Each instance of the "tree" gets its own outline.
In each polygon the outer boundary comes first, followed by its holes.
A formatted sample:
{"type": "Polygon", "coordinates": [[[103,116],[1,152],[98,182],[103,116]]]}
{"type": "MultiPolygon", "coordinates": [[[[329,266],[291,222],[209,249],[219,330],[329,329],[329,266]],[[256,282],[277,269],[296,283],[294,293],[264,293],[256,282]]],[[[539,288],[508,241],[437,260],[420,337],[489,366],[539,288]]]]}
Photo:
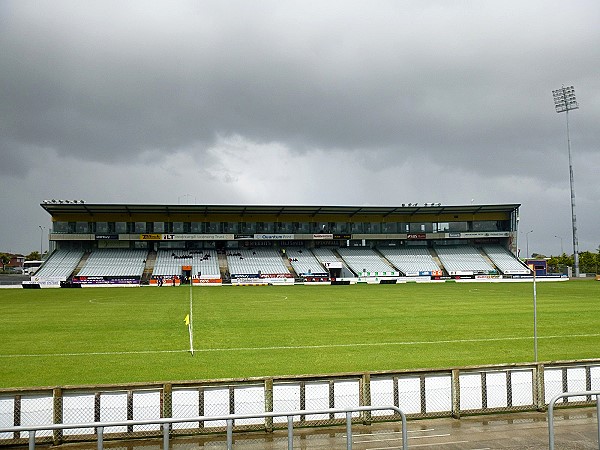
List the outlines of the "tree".
{"type": "Polygon", "coordinates": [[[574,260],[572,256],[567,255],[564,253],[559,256],[552,256],[548,261],[548,266],[549,272],[554,273],[563,273],[565,267],[574,265],[574,260]]]}
{"type": "Polygon", "coordinates": [[[41,260],[41,256],[39,252],[35,251],[33,251],[24,258],[28,261],[38,260],[41,260]]]}
{"type": "Polygon", "coordinates": [[[596,273],[597,269],[597,255],[588,251],[584,252],[580,252],[579,254],[580,268],[581,272],[586,273],[596,273]]]}
{"type": "Polygon", "coordinates": [[[7,264],[9,264],[11,259],[10,256],[5,253],[0,253],[0,261],[2,264],[2,270],[5,270],[7,264]]]}

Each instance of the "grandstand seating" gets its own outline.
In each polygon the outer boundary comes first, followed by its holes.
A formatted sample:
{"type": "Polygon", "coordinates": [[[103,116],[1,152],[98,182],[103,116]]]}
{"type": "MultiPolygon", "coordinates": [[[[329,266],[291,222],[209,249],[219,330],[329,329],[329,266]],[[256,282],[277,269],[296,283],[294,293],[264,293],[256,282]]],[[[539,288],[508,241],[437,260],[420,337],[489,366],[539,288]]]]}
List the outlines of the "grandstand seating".
{"type": "Polygon", "coordinates": [[[512,254],[502,247],[498,245],[494,246],[484,246],[483,249],[490,259],[503,274],[530,274],[530,269],[528,268],[512,254]]]}
{"type": "Polygon", "coordinates": [[[292,266],[297,274],[301,276],[310,275],[326,276],[328,274],[326,269],[321,265],[319,261],[311,251],[302,247],[301,249],[287,249],[286,254],[292,266]]]}
{"type": "Polygon", "coordinates": [[[463,246],[436,247],[436,251],[441,262],[450,275],[472,274],[481,273],[487,274],[496,272],[495,268],[492,266],[476,248],[468,245],[461,245],[463,246]]]}
{"type": "Polygon", "coordinates": [[[85,253],[80,250],[61,250],[59,249],[52,254],[44,263],[40,269],[35,274],[36,277],[49,277],[67,279],[76,268],[79,262],[85,253]]]}
{"type": "Polygon", "coordinates": [[[154,278],[159,276],[166,277],[181,276],[182,272],[182,266],[192,266],[191,272],[192,277],[197,277],[200,272],[202,278],[221,278],[220,270],[218,260],[218,256],[215,250],[158,250],[157,256],[152,275],[154,278]]]}
{"type": "Polygon", "coordinates": [[[126,276],[141,277],[143,273],[148,252],[146,250],[126,249],[99,249],[93,251],[89,256],[83,268],[79,271],[78,276],[114,276],[121,277],[126,276]]]}
{"type": "Polygon", "coordinates": [[[350,269],[360,276],[377,273],[380,274],[383,272],[390,275],[395,276],[399,275],[398,271],[391,266],[380,257],[373,249],[367,248],[339,248],[338,252],[350,269]]]}
{"type": "Polygon", "coordinates": [[[253,250],[251,249],[230,250],[227,254],[227,262],[230,274],[233,276],[238,275],[255,275],[259,273],[276,275],[277,274],[291,275],[288,269],[285,265],[281,256],[274,248],[258,248],[253,250]]]}
{"type": "Polygon", "coordinates": [[[325,247],[318,247],[311,250],[317,260],[323,265],[327,263],[341,263],[340,259],[336,256],[332,249],[325,247]]]}
{"type": "Polygon", "coordinates": [[[391,263],[402,272],[410,277],[425,272],[437,272],[442,270],[435,261],[427,247],[408,247],[395,248],[391,247],[385,247],[379,250],[386,258],[391,263]]]}

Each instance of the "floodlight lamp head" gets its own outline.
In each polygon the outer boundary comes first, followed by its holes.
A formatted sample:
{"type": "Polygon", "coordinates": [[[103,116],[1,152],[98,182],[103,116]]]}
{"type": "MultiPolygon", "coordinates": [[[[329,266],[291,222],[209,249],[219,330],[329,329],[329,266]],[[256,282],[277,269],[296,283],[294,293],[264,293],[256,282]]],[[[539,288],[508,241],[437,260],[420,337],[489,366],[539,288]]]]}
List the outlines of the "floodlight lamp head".
{"type": "Polygon", "coordinates": [[[553,95],[555,107],[557,113],[567,112],[571,110],[578,109],[578,105],[575,94],[573,86],[565,87],[563,86],[561,89],[553,90],[553,95]]]}

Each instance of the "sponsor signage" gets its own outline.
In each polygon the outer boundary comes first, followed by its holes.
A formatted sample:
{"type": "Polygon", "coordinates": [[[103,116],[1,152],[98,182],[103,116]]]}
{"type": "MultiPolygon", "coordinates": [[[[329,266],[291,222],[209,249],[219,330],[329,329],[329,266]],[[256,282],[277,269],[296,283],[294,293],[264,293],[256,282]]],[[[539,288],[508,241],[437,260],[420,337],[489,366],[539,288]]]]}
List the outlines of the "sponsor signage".
{"type": "Polygon", "coordinates": [[[245,239],[254,239],[254,235],[250,234],[235,234],[234,237],[234,239],[238,240],[245,239]]]}
{"type": "Polygon", "coordinates": [[[334,235],[332,234],[321,233],[319,234],[313,234],[313,239],[318,240],[329,240],[334,239],[334,235]]]}
{"type": "Polygon", "coordinates": [[[217,284],[222,283],[222,280],[219,278],[202,278],[198,279],[194,278],[193,281],[194,284],[217,284]]]}
{"type": "Polygon", "coordinates": [[[117,234],[96,234],[95,237],[96,240],[117,240],[119,239],[119,235],[117,234]]]}
{"type": "Polygon", "coordinates": [[[73,277],[73,283],[85,285],[102,284],[139,284],[140,280],[139,277],[121,277],[99,276],[83,276],[79,277],[73,277]]]}
{"type": "Polygon", "coordinates": [[[290,274],[280,274],[282,273],[276,274],[262,274],[262,272],[259,276],[259,278],[263,279],[266,278],[272,279],[285,278],[292,278],[292,275],[290,274]]]}
{"type": "Polygon", "coordinates": [[[445,237],[452,238],[479,238],[500,237],[509,237],[511,232],[463,232],[459,233],[455,232],[456,233],[447,233],[445,237]]]}
{"type": "Polygon", "coordinates": [[[259,240],[293,240],[294,238],[294,234],[254,234],[254,239],[259,240]]]}
{"type": "Polygon", "coordinates": [[[422,240],[426,239],[426,234],[424,233],[415,233],[411,234],[407,234],[407,239],[410,240],[422,240]]]}
{"type": "Polygon", "coordinates": [[[333,234],[333,239],[343,240],[347,240],[351,239],[351,234],[333,234]]]}
{"type": "Polygon", "coordinates": [[[140,236],[140,240],[162,240],[162,234],[141,234],[140,236]]]}
{"type": "Polygon", "coordinates": [[[215,240],[229,240],[234,238],[234,234],[167,234],[152,233],[148,234],[140,234],[139,239],[142,240],[151,240],[174,241],[178,241],[215,240]]]}

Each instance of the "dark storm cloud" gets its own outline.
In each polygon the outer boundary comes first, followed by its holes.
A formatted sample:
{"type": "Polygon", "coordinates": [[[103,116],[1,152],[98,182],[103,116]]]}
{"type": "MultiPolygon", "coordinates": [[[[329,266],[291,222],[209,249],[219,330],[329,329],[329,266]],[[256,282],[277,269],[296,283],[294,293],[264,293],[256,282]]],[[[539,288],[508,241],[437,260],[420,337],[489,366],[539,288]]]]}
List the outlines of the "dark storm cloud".
{"type": "Polygon", "coordinates": [[[133,158],[149,148],[169,152],[200,142],[210,145],[218,135],[238,134],[261,142],[285,142],[299,150],[315,148],[394,149],[389,153],[403,159],[420,151],[435,159],[454,154],[456,163],[477,162],[482,147],[514,158],[526,148],[542,145],[530,136],[545,136],[552,107],[549,89],[556,87],[556,57],[575,46],[574,63],[585,64],[586,40],[600,37],[600,32],[578,36],[577,29],[586,29],[598,6],[565,11],[574,31],[565,45],[559,32],[548,28],[560,25],[559,5],[523,6],[524,18],[513,19],[514,10],[466,4],[452,9],[445,2],[407,3],[323,2],[291,3],[201,2],[162,4],[148,12],[144,3],[100,2],[15,2],[6,7],[1,49],[5,63],[0,79],[3,85],[2,114],[9,122],[5,136],[18,143],[48,147],[83,159],[133,158]],[[528,22],[535,13],[543,13],[535,24],[528,22]]]}

